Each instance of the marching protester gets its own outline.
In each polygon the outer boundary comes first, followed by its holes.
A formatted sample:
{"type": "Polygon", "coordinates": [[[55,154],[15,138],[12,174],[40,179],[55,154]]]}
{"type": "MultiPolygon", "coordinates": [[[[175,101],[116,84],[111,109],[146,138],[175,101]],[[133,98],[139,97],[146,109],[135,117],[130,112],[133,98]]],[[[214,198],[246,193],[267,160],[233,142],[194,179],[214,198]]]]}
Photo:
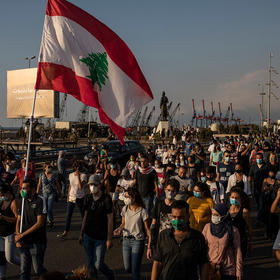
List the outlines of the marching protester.
{"type": "Polygon", "coordinates": [[[172,227],[171,210],[171,206],[175,199],[176,195],[179,191],[180,183],[175,179],[169,179],[166,183],[164,188],[165,198],[162,200],[157,200],[151,214],[152,222],[150,227],[151,235],[150,234],[151,240],[149,241],[150,245],[147,250],[147,258],[152,260],[152,254],[155,248],[158,236],[162,230],[168,229],[172,227]]]}
{"type": "Polygon", "coordinates": [[[274,239],[276,237],[279,227],[279,220],[277,216],[274,215],[276,214],[271,213],[271,206],[277,194],[277,191],[279,187],[275,175],[275,169],[273,168],[268,170],[268,177],[263,180],[262,192],[263,198],[263,220],[266,226],[266,232],[265,237],[270,239],[274,239]]]}
{"type": "Polygon", "coordinates": [[[72,167],[74,172],[70,173],[69,176],[69,187],[67,199],[67,206],[66,221],[65,228],[62,234],[58,234],[57,237],[60,238],[65,238],[67,235],[70,229],[71,221],[75,205],[77,205],[80,211],[82,218],[84,215],[84,198],[85,194],[84,189],[86,184],[87,178],[86,174],[82,173],[81,172],[81,166],[80,162],[75,161],[72,167]]]}
{"type": "Polygon", "coordinates": [[[106,193],[103,185],[100,176],[96,175],[91,175],[88,182],[90,191],[90,194],[86,195],[84,202],[84,208],[85,212],[80,233],[79,242],[83,243],[87,258],[88,268],[90,272],[90,277],[97,278],[98,271],[102,272],[109,280],[115,279],[114,272],[104,263],[105,252],[111,248],[112,244],[113,220],[113,209],[111,197],[106,193]]]}
{"type": "Polygon", "coordinates": [[[216,178],[215,167],[211,166],[210,166],[206,168],[206,176],[207,180],[206,183],[208,186],[214,203],[217,203],[224,202],[225,197],[225,193],[223,185],[215,180],[216,178]]]}
{"type": "Polygon", "coordinates": [[[46,247],[47,238],[46,237],[46,217],[47,211],[45,199],[36,193],[36,182],[31,179],[28,179],[23,181],[21,193],[22,198],[24,198],[24,205],[18,208],[23,210],[17,217],[15,234],[15,239],[16,245],[19,249],[20,253],[20,280],[29,280],[31,275],[31,264],[33,264],[33,268],[36,274],[41,275],[47,270],[44,267],[44,258],[46,247]],[[23,214],[22,233],[20,230],[21,218],[23,214]]]}
{"type": "Polygon", "coordinates": [[[143,200],[145,205],[145,209],[148,211],[148,215],[150,216],[153,205],[154,197],[155,194],[158,199],[159,197],[159,192],[157,182],[158,180],[156,172],[153,168],[154,167],[149,166],[149,162],[147,157],[143,155],[140,160],[141,164],[137,170],[135,176],[134,184],[138,190],[143,200]]]}
{"type": "Polygon", "coordinates": [[[171,210],[172,228],[164,230],[159,234],[155,251],[153,255],[153,265],[151,277],[151,280],[163,279],[162,280],[192,279],[199,280],[197,279],[208,280],[208,273],[209,263],[207,253],[207,248],[204,237],[200,232],[190,228],[189,225],[189,214],[188,204],[184,201],[179,200],[172,203],[171,210]]]}
{"type": "Polygon", "coordinates": [[[146,210],[142,199],[138,191],[134,188],[129,188],[125,193],[125,197],[124,201],[125,205],[122,210],[121,214],[122,218],[122,222],[120,226],[114,231],[114,235],[119,236],[122,232],[123,238],[123,258],[125,270],[130,273],[132,273],[132,280],[139,280],[140,278],[141,267],[142,257],[144,252],[145,244],[145,234],[149,238],[148,248],[151,248],[150,241],[150,232],[148,220],[148,214],[146,210]]]}
{"type": "Polygon", "coordinates": [[[5,184],[0,184],[0,279],[6,279],[7,262],[12,264],[19,265],[20,261],[16,254],[17,252],[14,237],[15,229],[18,213],[18,201],[16,200],[11,188],[5,184]]]}
{"type": "Polygon", "coordinates": [[[212,209],[214,205],[209,188],[208,187],[205,183],[198,182],[194,187],[193,192],[193,196],[188,199],[187,202],[189,206],[189,217],[190,227],[201,232],[206,224],[210,222],[211,218],[211,209],[212,209]]]}
{"type": "Polygon", "coordinates": [[[37,187],[37,194],[41,193],[40,192],[41,187],[42,189],[42,193],[44,198],[45,198],[47,205],[47,218],[48,226],[52,229],[54,225],[53,210],[54,203],[58,198],[58,194],[60,198],[62,198],[62,194],[59,183],[58,184],[57,176],[54,174],[52,166],[48,163],[44,163],[44,172],[41,173],[39,179],[37,187]]]}
{"type": "Polygon", "coordinates": [[[240,236],[239,232],[237,228],[233,227],[231,222],[227,215],[228,210],[225,204],[217,203],[212,210],[212,215],[210,223],[206,224],[202,232],[205,238],[208,249],[208,253],[210,265],[209,279],[213,280],[220,279],[225,279],[223,280],[232,279],[241,280],[242,274],[242,254],[241,249],[240,236]]]}
{"type": "Polygon", "coordinates": [[[65,151],[61,150],[60,152],[59,150],[59,155],[57,161],[58,179],[58,183],[59,181],[61,191],[63,196],[65,197],[66,196],[67,188],[67,177],[66,166],[65,151]]]}
{"type": "Polygon", "coordinates": [[[257,153],[256,156],[256,163],[251,166],[249,173],[248,179],[251,184],[251,188],[253,189],[253,193],[257,204],[258,215],[257,213],[257,226],[263,219],[263,201],[262,188],[264,179],[267,177],[268,172],[267,167],[263,160],[263,154],[261,153],[257,153]]]}
{"type": "MultiPolygon", "coordinates": [[[[279,228],[278,233],[273,246],[273,250],[275,255],[276,261],[277,259],[279,266],[280,264],[280,230],[279,228]]],[[[280,188],[278,188],[277,195],[271,206],[271,213],[280,215],[280,188]]]]}
{"type": "Polygon", "coordinates": [[[242,257],[245,258],[247,254],[248,244],[248,238],[250,243],[252,240],[252,229],[250,217],[250,213],[249,209],[244,207],[244,194],[242,190],[236,187],[231,189],[229,199],[230,197],[230,205],[229,212],[232,222],[233,226],[235,226],[238,230],[240,235],[241,245],[242,257]],[[248,230],[248,236],[247,233],[247,228],[248,230]]]}
{"type": "Polygon", "coordinates": [[[232,187],[237,186],[235,185],[243,181],[243,189],[246,194],[250,196],[251,196],[251,188],[249,183],[248,178],[244,173],[242,165],[240,163],[236,163],[235,168],[235,172],[229,177],[227,186],[226,193],[229,193],[232,187]]]}

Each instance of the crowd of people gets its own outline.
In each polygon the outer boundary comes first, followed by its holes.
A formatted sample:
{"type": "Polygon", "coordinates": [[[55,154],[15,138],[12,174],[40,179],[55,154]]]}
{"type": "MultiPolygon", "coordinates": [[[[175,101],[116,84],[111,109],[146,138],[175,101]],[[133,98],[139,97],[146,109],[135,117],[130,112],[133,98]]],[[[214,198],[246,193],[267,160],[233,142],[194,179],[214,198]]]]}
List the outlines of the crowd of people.
{"type": "MultiPolygon", "coordinates": [[[[251,243],[253,237],[251,213],[253,204],[257,207],[256,226],[265,226],[265,238],[275,240],[273,248],[276,258],[280,263],[280,239],[279,224],[280,202],[280,173],[279,168],[280,138],[276,136],[265,137],[261,135],[238,136],[212,140],[210,145],[203,145],[185,134],[179,142],[177,138],[171,143],[154,143],[146,147],[146,152],[131,156],[126,166],[120,166],[118,162],[110,161],[106,147],[92,146],[92,152],[88,161],[65,160],[65,152],[60,151],[57,162],[46,162],[41,170],[37,170],[31,160],[29,164],[27,177],[25,174],[26,158],[21,160],[21,166],[17,170],[17,162],[14,154],[1,152],[0,175],[0,279],[5,279],[7,262],[20,266],[20,279],[30,279],[31,263],[41,279],[48,279],[55,272],[46,272],[44,265],[44,256],[46,248],[47,230],[55,230],[55,214],[53,210],[55,201],[66,199],[67,203],[64,232],[56,234],[58,239],[65,239],[70,231],[73,212],[77,205],[82,219],[79,240],[85,251],[89,278],[96,279],[99,271],[109,279],[116,279],[115,273],[104,261],[105,255],[112,246],[112,238],[122,237],[122,255],[124,267],[133,280],[140,279],[143,254],[153,263],[150,279],[199,279],[203,280],[225,279],[243,279],[243,268],[244,260],[252,248],[251,243]]],[[[65,279],[63,275],[57,272],[60,278],[51,279],[65,279]]]]}

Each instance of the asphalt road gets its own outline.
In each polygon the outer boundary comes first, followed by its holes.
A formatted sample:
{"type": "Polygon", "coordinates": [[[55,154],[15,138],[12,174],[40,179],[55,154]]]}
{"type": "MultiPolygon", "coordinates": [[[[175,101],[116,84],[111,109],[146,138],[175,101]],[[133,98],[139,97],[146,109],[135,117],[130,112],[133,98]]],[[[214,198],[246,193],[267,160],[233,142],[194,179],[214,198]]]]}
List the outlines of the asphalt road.
{"type": "MultiPolygon", "coordinates": [[[[55,204],[54,217],[55,215],[55,227],[52,231],[48,232],[48,244],[45,259],[45,266],[49,271],[58,270],[65,273],[68,273],[79,266],[86,264],[86,260],[83,247],[78,244],[78,239],[81,222],[81,218],[77,207],[75,210],[72,221],[71,230],[66,240],[60,240],[56,238],[57,233],[61,233],[65,224],[66,208],[66,201],[61,201],[55,204]]],[[[273,242],[264,239],[264,228],[254,228],[253,248],[251,253],[246,260],[244,271],[244,279],[252,280],[280,280],[280,269],[272,256],[272,246],[273,242]]],[[[124,272],[122,256],[121,243],[119,239],[113,239],[113,247],[106,255],[106,264],[115,271],[117,279],[131,279],[131,276],[124,272]]],[[[142,266],[142,275],[143,279],[150,279],[151,265],[144,255],[142,266]]],[[[7,279],[18,279],[19,267],[8,264],[7,279]]],[[[99,279],[105,279],[102,274],[99,279]]],[[[37,279],[35,276],[31,279],[37,279]]]]}

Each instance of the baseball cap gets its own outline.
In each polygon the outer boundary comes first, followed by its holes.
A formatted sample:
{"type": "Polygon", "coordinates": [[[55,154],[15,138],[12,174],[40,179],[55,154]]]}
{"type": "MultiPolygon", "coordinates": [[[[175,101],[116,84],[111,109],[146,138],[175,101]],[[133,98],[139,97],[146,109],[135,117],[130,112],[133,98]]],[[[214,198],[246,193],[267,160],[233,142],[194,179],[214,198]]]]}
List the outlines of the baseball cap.
{"type": "Polygon", "coordinates": [[[95,175],[92,175],[89,177],[88,184],[99,185],[101,182],[101,176],[97,174],[93,174],[95,175]]]}

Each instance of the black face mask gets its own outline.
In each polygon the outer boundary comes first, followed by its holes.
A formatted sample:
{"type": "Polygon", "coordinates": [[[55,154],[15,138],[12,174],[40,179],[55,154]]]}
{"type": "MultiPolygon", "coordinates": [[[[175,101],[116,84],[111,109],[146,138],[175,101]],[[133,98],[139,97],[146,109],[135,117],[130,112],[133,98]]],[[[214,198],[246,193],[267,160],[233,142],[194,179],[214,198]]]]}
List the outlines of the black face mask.
{"type": "Polygon", "coordinates": [[[213,176],[209,176],[208,178],[207,176],[207,180],[212,181],[213,181],[214,177],[213,176]]]}
{"type": "Polygon", "coordinates": [[[275,176],[268,176],[272,179],[275,179],[275,176]]]}
{"type": "Polygon", "coordinates": [[[242,170],[240,169],[234,171],[239,174],[242,173],[242,170]]]}

